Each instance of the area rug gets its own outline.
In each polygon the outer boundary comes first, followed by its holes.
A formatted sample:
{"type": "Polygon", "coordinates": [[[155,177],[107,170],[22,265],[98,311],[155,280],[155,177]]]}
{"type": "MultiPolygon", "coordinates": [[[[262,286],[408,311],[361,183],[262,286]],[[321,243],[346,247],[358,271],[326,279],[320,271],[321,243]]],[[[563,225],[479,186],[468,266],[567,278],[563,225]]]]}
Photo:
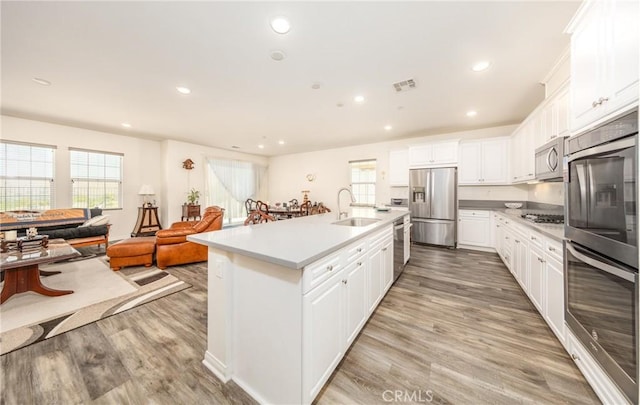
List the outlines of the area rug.
{"type": "Polygon", "coordinates": [[[168,273],[155,267],[127,267],[116,273],[109,268],[105,256],[81,261],[59,263],[40,267],[44,271],[61,271],[61,274],[41,278],[43,284],[55,289],[74,290],[73,294],[56,297],[48,297],[32,292],[21,293],[13,296],[0,306],[0,355],[52,337],[190,287],[191,286],[168,273]]]}

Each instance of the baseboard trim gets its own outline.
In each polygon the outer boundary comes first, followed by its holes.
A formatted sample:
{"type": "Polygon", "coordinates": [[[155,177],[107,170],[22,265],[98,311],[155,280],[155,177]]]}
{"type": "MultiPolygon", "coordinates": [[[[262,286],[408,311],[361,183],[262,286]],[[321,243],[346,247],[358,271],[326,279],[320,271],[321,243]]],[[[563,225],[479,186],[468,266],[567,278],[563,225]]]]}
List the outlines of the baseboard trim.
{"type": "Polygon", "coordinates": [[[226,384],[231,378],[229,368],[212,355],[210,352],[206,351],[205,356],[202,362],[204,366],[212,372],[219,379],[226,384]]]}
{"type": "Polygon", "coordinates": [[[463,249],[479,251],[487,252],[492,253],[496,253],[496,249],[489,247],[482,247],[469,245],[459,244],[457,246],[458,249],[463,249]]]}

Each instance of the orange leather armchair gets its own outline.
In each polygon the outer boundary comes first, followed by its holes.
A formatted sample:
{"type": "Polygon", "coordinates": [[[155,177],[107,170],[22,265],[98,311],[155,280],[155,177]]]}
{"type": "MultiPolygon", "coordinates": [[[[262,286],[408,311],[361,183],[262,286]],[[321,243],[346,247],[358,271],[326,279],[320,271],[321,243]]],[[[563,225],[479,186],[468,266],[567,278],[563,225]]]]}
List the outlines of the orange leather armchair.
{"type": "Polygon", "coordinates": [[[163,269],[169,266],[174,265],[207,261],[208,255],[208,250],[207,246],[187,241],[186,237],[190,235],[205,232],[221,230],[222,224],[224,209],[216,206],[206,208],[200,221],[186,221],[173,223],[170,228],[156,232],[156,259],[158,268],[163,269]]]}

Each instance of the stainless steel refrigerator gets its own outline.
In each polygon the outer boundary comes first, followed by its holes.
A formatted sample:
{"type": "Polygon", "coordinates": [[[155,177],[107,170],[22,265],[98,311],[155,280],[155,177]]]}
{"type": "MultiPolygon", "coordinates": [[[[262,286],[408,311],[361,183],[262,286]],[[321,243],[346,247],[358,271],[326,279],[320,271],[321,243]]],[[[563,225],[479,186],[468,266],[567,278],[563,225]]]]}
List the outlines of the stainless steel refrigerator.
{"type": "Polygon", "coordinates": [[[412,238],[414,242],[455,247],[457,240],[456,236],[457,198],[457,168],[435,168],[431,169],[416,169],[410,170],[409,204],[412,224],[412,238]]]}

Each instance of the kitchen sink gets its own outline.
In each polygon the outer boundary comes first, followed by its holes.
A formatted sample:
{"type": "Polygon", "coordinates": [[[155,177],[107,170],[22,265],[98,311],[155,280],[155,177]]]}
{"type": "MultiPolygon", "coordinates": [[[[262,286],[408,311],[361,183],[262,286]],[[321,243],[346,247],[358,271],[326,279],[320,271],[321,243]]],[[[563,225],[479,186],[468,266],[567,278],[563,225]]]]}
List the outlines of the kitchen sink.
{"type": "Polygon", "coordinates": [[[335,222],[333,224],[345,226],[359,227],[364,226],[370,225],[379,221],[379,219],[371,218],[353,217],[349,218],[335,222]]]}

